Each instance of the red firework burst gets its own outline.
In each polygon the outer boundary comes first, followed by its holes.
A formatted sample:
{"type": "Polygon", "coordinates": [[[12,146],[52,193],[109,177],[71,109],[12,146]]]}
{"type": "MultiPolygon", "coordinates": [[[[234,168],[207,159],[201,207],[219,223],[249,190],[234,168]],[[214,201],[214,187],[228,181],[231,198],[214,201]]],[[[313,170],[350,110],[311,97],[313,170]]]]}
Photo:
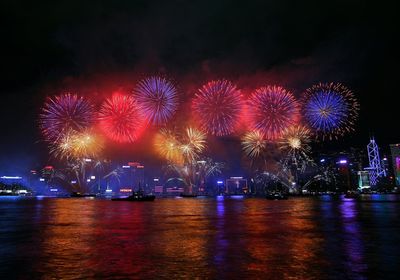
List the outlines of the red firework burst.
{"type": "Polygon", "coordinates": [[[238,125],[243,111],[243,105],[242,96],[240,92],[234,84],[226,80],[218,80],[209,82],[202,87],[196,95],[193,101],[192,107],[195,114],[195,117],[201,128],[208,133],[218,136],[228,135],[234,132],[238,125]]]}
{"type": "Polygon", "coordinates": [[[265,138],[269,140],[275,140],[279,138],[285,129],[297,123],[299,119],[299,104],[291,93],[282,87],[276,86],[268,86],[266,87],[262,87],[254,91],[249,99],[248,106],[249,104],[249,119],[251,128],[259,131],[264,134],[265,138]]]}
{"type": "Polygon", "coordinates": [[[102,105],[99,114],[99,125],[105,135],[114,141],[122,143],[133,142],[137,139],[144,126],[144,119],[140,116],[136,102],[133,97],[121,94],[115,94],[110,98],[106,99],[102,105]]]}

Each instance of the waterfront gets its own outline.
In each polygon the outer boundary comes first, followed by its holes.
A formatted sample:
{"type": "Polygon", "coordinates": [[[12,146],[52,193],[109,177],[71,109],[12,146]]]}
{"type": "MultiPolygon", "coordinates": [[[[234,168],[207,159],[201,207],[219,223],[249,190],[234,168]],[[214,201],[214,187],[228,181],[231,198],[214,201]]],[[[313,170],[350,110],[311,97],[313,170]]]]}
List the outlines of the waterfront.
{"type": "Polygon", "coordinates": [[[98,278],[121,279],[186,279],[190,278],[231,279],[394,279],[400,270],[398,264],[400,257],[400,196],[390,195],[363,196],[362,201],[349,200],[327,196],[312,198],[292,198],[286,201],[270,201],[259,198],[245,199],[241,197],[228,198],[162,199],[147,203],[115,202],[97,199],[14,198],[6,197],[0,198],[0,279],[87,279],[98,278]]]}

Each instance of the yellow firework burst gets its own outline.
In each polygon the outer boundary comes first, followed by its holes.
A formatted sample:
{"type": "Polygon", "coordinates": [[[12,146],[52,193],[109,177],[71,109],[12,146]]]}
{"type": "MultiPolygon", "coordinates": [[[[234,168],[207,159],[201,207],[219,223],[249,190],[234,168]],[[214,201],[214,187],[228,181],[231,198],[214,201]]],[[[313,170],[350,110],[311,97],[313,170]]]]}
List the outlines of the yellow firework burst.
{"type": "Polygon", "coordinates": [[[287,128],[284,132],[278,144],[280,149],[286,151],[290,153],[295,153],[299,152],[302,153],[306,153],[310,151],[310,131],[307,127],[298,125],[287,128]]]}
{"type": "Polygon", "coordinates": [[[87,131],[79,132],[71,131],[67,132],[59,138],[59,140],[52,145],[50,151],[54,156],[61,159],[78,158],[92,157],[96,157],[100,154],[104,147],[104,143],[102,138],[90,130],[85,130],[87,131]]]}
{"type": "Polygon", "coordinates": [[[87,131],[80,132],[73,135],[72,148],[72,153],[75,158],[96,157],[100,154],[104,147],[104,141],[100,136],[89,130],[85,130],[87,131]]]}
{"type": "Polygon", "coordinates": [[[186,134],[183,141],[184,142],[181,146],[181,149],[185,158],[190,161],[193,160],[198,157],[199,154],[204,150],[206,142],[206,134],[201,131],[190,127],[186,129],[186,134]]]}
{"type": "Polygon", "coordinates": [[[206,144],[206,135],[202,131],[189,127],[187,127],[184,134],[176,133],[170,130],[166,129],[161,130],[156,136],[155,141],[155,147],[158,154],[170,162],[179,163],[189,162],[195,160],[199,155],[205,148],[206,144]]]}
{"type": "Polygon", "coordinates": [[[254,158],[258,157],[264,151],[265,151],[267,144],[267,142],[263,136],[259,131],[252,131],[245,134],[242,139],[242,147],[247,156],[254,158]]]}
{"type": "Polygon", "coordinates": [[[72,157],[73,149],[73,132],[69,131],[60,136],[57,141],[52,143],[50,146],[50,153],[55,157],[61,159],[67,159],[71,157],[72,157]]]}
{"type": "Polygon", "coordinates": [[[182,145],[178,139],[177,135],[176,135],[171,131],[167,129],[163,129],[156,135],[155,140],[155,144],[156,152],[161,156],[167,160],[176,163],[181,163],[183,160],[182,152],[181,147],[182,145]]]}
{"type": "Polygon", "coordinates": [[[203,151],[205,147],[206,141],[206,134],[203,132],[197,129],[190,127],[189,126],[186,130],[186,134],[188,143],[190,145],[199,152],[203,151]]]}

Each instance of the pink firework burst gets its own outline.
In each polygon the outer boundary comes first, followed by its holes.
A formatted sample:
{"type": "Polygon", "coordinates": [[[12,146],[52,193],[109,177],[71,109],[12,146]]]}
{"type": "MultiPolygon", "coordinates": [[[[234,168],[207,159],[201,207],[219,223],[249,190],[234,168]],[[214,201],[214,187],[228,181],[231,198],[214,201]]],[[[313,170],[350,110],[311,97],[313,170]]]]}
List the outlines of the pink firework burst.
{"type": "Polygon", "coordinates": [[[275,140],[281,137],[284,130],[298,122],[300,108],[298,103],[292,93],[281,87],[277,86],[268,86],[259,88],[253,92],[248,101],[249,119],[251,128],[259,131],[264,134],[265,138],[269,140],[275,140]]]}
{"type": "Polygon", "coordinates": [[[193,100],[192,107],[195,117],[201,128],[203,130],[212,135],[221,136],[232,134],[239,124],[243,110],[244,105],[241,93],[234,84],[226,80],[218,80],[209,82],[201,87],[193,100]]]}

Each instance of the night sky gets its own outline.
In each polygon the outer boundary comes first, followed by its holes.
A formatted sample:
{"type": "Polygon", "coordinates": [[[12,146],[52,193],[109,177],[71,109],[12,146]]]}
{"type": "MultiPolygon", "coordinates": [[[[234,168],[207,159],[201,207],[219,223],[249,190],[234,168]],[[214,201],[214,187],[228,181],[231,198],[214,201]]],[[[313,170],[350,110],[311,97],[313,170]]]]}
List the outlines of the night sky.
{"type": "MultiPolygon", "coordinates": [[[[398,38],[398,17],[394,3],[382,1],[223,1],[219,0],[183,1],[19,1],[1,1],[1,83],[0,120],[1,126],[0,171],[9,171],[18,164],[20,169],[47,163],[49,158],[37,126],[37,115],[46,95],[55,94],[62,90],[75,90],[83,94],[102,96],[122,87],[128,87],[147,74],[166,74],[176,81],[181,90],[189,96],[206,81],[213,78],[229,78],[246,91],[265,84],[278,84],[290,89],[298,96],[308,87],[317,82],[342,82],[354,91],[361,104],[361,113],[356,132],[332,146],[363,146],[367,144],[369,135],[374,135],[381,146],[386,149],[389,143],[399,142],[397,104],[395,100],[398,90],[398,45],[394,43],[398,38]]],[[[219,144],[232,139],[219,139],[219,144]]],[[[115,154],[123,153],[121,148],[115,154]]]]}

